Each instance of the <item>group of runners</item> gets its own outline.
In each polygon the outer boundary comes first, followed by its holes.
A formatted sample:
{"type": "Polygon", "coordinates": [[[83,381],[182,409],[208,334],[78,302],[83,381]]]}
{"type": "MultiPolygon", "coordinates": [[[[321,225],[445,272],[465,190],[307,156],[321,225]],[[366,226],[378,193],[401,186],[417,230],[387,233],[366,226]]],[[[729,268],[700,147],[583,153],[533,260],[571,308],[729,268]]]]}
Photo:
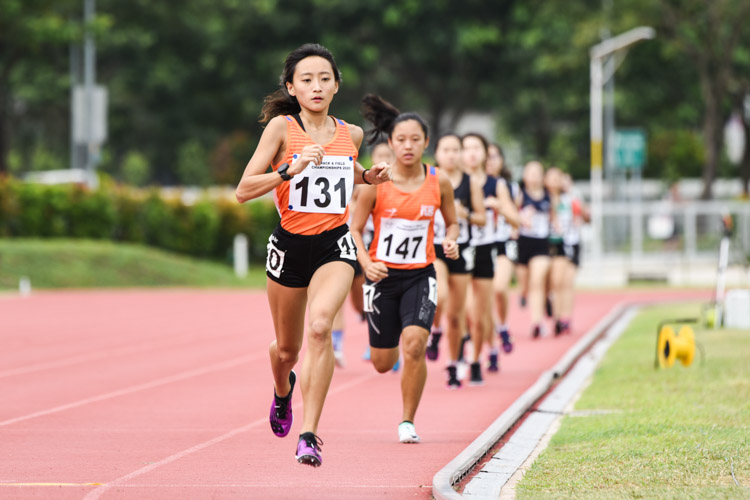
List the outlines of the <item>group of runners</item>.
{"type": "Polygon", "coordinates": [[[266,269],[268,279],[267,294],[276,334],[269,351],[275,390],[268,418],[273,432],[281,438],[289,434],[293,423],[292,398],[298,377],[294,371],[307,329],[307,350],[298,376],[303,400],[303,419],[295,456],[301,464],[322,465],[321,444],[317,429],[336,363],[342,364],[342,308],[348,294],[367,322],[369,335],[368,359],[379,373],[389,372],[400,365],[403,414],[397,433],[403,444],[421,441],[413,423],[427,376],[426,360],[438,360],[441,341],[447,353],[447,388],[462,386],[462,366],[467,366],[469,385],[483,384],[482,347],[489,346],[488,371],[498,371],[499,345],[508,353],[514,348],[508,329],[508,291],[514,271],[532,319],[531,336],[545,336],[545,307],[555,318],[555,334],[570,332],[574,280],[579,250],[578,224],[587,216],[585,208],[569,192],[570,180],[557,168],[544,169],[539,162],[528,162],[518,185],[511,180],[500,147],[489,143],[481,134],[444,134],[435,141],[435,166],[422,159],[432,140],[425,120],[417,113],[404,113],[377,95],[366,95],[361,102],[364,118],[373,125],[366,135],[361,128],[327,114],[342,79],[331,52],[318,44],[305,44],[287,55],[279,90],[265,98],[262,120],[267,126],[236,190],[237,201],[244,202],[272,191],[281,219],[268,241],[266,269]],[[366,170],[356,161],[363,141],[372,147],[373,166],[366,170]],[[466,337],[471,340],[471,352],[463,353],[466,337]]]}

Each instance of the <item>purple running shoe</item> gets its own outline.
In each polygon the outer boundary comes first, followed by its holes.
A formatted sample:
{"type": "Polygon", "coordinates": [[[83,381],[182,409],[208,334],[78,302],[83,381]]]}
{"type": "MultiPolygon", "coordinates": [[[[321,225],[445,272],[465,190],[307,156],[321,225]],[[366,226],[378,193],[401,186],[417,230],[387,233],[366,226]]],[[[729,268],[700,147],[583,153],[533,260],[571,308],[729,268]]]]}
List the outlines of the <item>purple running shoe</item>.
{"type": "Polygon", "coordinates": [[[316,467],[322,466],[322,458],[320,454],[321,450],[320,446],[324,443],[322,440],[312,432],[307,432],[300,435],[297,447],[296,459],[297,459],[299,463],[316,467]]]}
{"type": "Polygon", "coordinates": [[[289,377],[291,388],[288,395],[282,398],[277,396],[274,389],[274,399],[271,406],[269,419],[272,430],[275,435],[279,437],[285,437],[289,432],[292,426],[293,420],[293,416],[291,404],[292,395],[296,380],[296,373],[292,370],[289,377]]]}
{"type": "Polygon", "coordinates": [[[500,330],[500,336],[503,350],[506,354],[512,352],[513,348],[513,344],[510,337],[508,330],[500,330]]]}

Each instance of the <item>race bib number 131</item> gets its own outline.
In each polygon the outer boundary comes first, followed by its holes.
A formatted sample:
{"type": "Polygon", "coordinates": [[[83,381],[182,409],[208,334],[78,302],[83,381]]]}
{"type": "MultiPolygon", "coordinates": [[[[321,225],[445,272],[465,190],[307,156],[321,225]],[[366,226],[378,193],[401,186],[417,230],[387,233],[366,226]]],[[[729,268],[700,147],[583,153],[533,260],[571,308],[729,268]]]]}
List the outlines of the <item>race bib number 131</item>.
{"type": "MultiPolygon", "coordinates": [[[[324,156],[320,166],[312,163],[299,174],[294,176],[290,181],[289,192],[289,210],[310,213],[344,214],[353,192],[354,181],[353,177],[354,167],[353,156],[324,156]]],[[[294,161],[299,155],[294,155],[294,161]]]]}

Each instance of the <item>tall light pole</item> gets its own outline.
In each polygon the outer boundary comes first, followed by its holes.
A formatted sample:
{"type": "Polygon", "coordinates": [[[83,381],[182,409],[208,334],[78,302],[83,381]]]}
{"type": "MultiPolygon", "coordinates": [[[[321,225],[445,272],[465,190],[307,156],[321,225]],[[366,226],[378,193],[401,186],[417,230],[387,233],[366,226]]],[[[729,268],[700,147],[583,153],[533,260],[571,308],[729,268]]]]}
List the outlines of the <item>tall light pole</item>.
{"type": "Polygon", "coordinates": [[[590,133],[591,149],[591,204],[594,235],[592,250],[595,262],[601,263],[603,244],[603,216],[602,211],[603,189],[603,177],[602,173],[603,155],[602,141],[603,135],[603,120],[602,87],[612,76],[617,68],[617,64],[607,64],[608,74],[605,74],[605,61],[618,52],[640,41],[655,38],[655,32],[653,28],[647,27],[638,27],[615,37],[603,41],[590,49],[590,113],[591,129],[590,133]]]}

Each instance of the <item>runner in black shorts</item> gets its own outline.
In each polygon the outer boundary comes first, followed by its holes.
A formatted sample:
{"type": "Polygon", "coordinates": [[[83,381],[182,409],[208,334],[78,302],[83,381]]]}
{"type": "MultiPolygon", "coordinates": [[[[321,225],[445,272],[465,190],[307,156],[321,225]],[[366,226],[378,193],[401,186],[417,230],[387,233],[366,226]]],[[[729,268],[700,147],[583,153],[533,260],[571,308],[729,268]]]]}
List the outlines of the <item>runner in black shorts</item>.
{"type": "Polygon", "coordinates": [[[543,322],[546,294],[546,283],[550,265],[550,254],[548,238],[554,213],[549,194],[544,187],[544,167],[538,162],[530,162],[525,165],[524,171],[523,182],[517,202],[520,210],[521,224],[519,231],[520,235],[518,241],[518,265],[527,268],[526,275],[529,305],[532,323],[532,338],[538,338],[546,332],[543,322]]]}
{"type": "Polygon", "coordinates": [[[333,320],[351,286],[356,249],[346,226],[349,201],[354,183],[382,183],[390,180],[389,165],[378,165],[366,172],[356,161],[363,136],[362,129],[329,115],[328,111],[341,79],[332,54],[319,44],[306,44],[291,52],[286,59],[279,90],[265,98],[262,121],[267,125],[236,189],[236,197],[240,204],[274,191],[274,200],[281,217],[279,226],[269,240],[267,263],[267,294],[276,336],[269,349],[275,394],[269,412],[269,422],[273,433],[280,438],[289,434],[293,423],[292,398],[297,376],[294,371],[304,339],[306,315],[309,331],[300,384],[304,400],[302,424],[295,457],[302,464],[317,466],[322,464],[321,449],[317,429],[334,368],[331,329],[333,320]],[[326,186],[339,186],[340,196],[331,196],[326,186]]]}
{"type": "Polygon", "coordinates": [[[393,106],[373,94],[363,98],[363,110],[366,118],[375,125],[374,136],[384,132],[397,158],[393,166],[393,183],[362,189],[352,226],[352,233],[361,252],[358,257],[367,277],[364,300],[368,318],[372,363],[379,373],[390,371],[399,358],[399,345],[404,358],[401,383],[403,407],[402,421],[397,428],[401,443],[416,443],[421,440],[415,429],[414,420],[426,379],[425,349],[437,302],[437,284],[434,271],[433,222],[435,212],[441,208],[447,227],[447,233],[443,242],[445,253],[452,258],[458,257],[458,247],[455,240],[458,233],[453,198],[453,190],[449,180],[441,176],[438,169],[422,163],[422,154],[428,143],[427,125],[421,117],[414,113],[401,114],[393,106]],[[369,250],[365,251],[361,232],[370,213],[375,227],[374,238],[369,250]]]}
{"type": "Polygon", "coordinates": [[[440,210],[435,214],[435,237],[433,242],[436,256],[435,266],[438,283],[438,305],[426,353],[428,359],[434,361],[439,357],[439,342],[442,335],[441,321],[444,312],[447,319],[446,335],[448,346],[449,362],[447,368],[447,388],[458,388],[462,385],[458,378],[457,363],[460,356],[461,339],[466,331],[466,317],[465,306],[470,274],[474,267],[474,248],[469,245],[469,227],[472,221],[477,224],[484,223],[484,209],[482,203],[482,185],[477,179],[473,179],[460,168],[461,141],[457,135],[450,133],[442,136],[438,141],[435,154],[441,173],[449,179],[454,189],[454,198],[459,227],[459,235],[457,241],[459,245],[459,257],[455,260],[445,258],[442,245],[445,232],[445,225],[440,210]]]}
{"type": "Polygon", "coordinates": [[[475,266],[472,274],[471,301],[472,306],[469,310],[470,329],[473,351],[470,357],[470,385],[482,385],[481,352],[485,343],[492,340],[494,333],[492,311],[492,288],[497,250],[495,242],[495,229],[497,216],[501,215],[516,223],[517,214],[512,202],[499,188],[497,179],[487,174],[486,163],[488,156],[488,144],[485,138],[479,134],[471,133],[462,137],[462,162],[467,173],[480,181],[483,186],[483,209],[485,213],[485,225],[471,225],[471,237],[470,244],[475,247],[475,266]]]}

